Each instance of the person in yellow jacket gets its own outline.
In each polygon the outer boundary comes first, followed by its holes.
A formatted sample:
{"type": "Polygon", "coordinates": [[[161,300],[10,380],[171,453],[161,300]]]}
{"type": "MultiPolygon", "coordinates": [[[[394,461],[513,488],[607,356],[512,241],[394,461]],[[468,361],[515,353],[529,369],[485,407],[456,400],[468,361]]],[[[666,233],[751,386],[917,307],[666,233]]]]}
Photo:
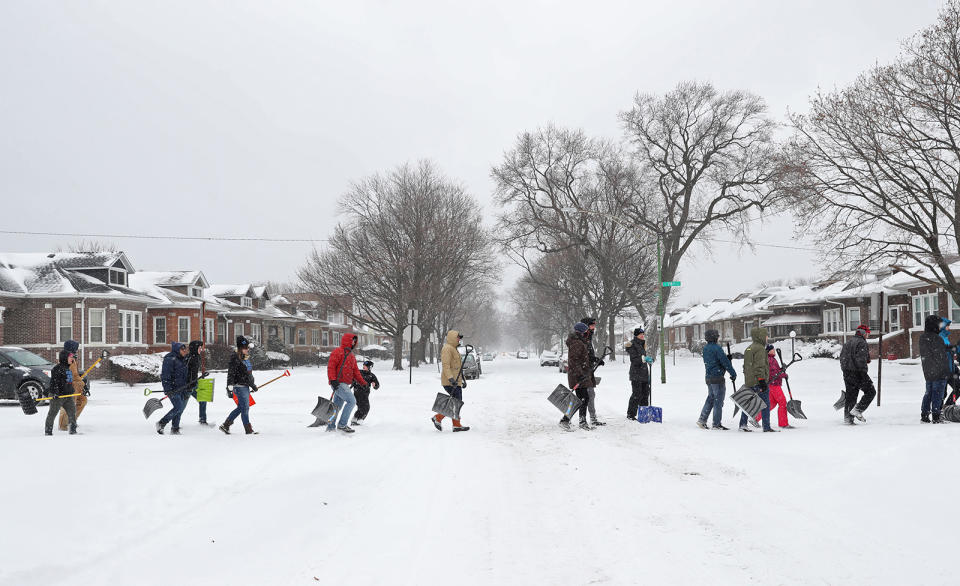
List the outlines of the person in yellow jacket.
{"type": "MultiPolygon", "coordinates": [[[[76,404],[76,415],[74,421],[74,425],[79,417],[84,408],[87,403],[86,388],[86,383],[81,377],[82,373],[78,369],[78,360],[74,360],[69,366],[72,377],[72,393],[78,393],[78,396],[71,398],[76,404]]],[[[68,431],[69,419],[65,410],[61,409],[59,415],[58,426],[61,431],[68,431]]],[[[78,357],[79,343],[73,340],[69,340],[64,343],[64,350],[78,357]]]]}
{"type": "MultiPolygon", "coordinates": [[[[462,389],[466,387],[466,382],[462,375],[462,362],[459,351],[457,349],[463,336],[457,330],[450,330],[446,337],[446,341],[441,351],[441,383],[445,391],[462,402],[462,389]]],[[[453,419],[453,432],[467,431],[471,428],[462,425],[460,419],[453,419]]],[[[430,418],[437,430],[442,431],[441,421],[445,417],[440,414],[435,414],[430,418]]]]}

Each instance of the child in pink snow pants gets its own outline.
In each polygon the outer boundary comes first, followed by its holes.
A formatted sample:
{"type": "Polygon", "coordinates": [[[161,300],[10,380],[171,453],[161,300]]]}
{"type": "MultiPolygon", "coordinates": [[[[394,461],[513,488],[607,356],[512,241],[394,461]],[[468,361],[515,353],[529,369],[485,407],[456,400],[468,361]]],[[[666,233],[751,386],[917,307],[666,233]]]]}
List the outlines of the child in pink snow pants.
{"type": "MultiPolygon", "coordinates": [[[[786,407],[786,398],[782,389],[782,380],[788,377],[787,373],[782,369],[775,356],[775,348],[771,345],[767,345],[768,362],[770,373],[768,381],[770,406],[771,413],[776,406],[777,407],[778,423],[779,428],[792,428],[788,420],[788,415],[786,407]]],[[[760,419],[759,413],[756,419],[760,419]]]]}

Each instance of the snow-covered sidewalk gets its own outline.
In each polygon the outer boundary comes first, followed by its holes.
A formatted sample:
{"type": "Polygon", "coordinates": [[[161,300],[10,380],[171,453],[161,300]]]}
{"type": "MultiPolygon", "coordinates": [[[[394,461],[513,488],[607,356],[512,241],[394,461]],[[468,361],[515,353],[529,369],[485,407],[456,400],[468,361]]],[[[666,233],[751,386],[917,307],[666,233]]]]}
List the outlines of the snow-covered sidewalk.
{"type": "MultiPolygon", "coordinates": [[[[42,436],[44,413],[27,418],[14,403],[0,407],[0,426],[4,543],[0,550],[0,585],[183,584],[499,584],[956,584],[948,550],[955,529],[939,515],[960,475],[945,457],[960,426],[919,424],[922,378],[919,365],[884,364],[883,407],[870,407],[867,425],[846,428],[832,407],[842,385],[836,360],[808,359],[790,368],[793,390],[810,419],[780,434],[703,431],[693,426],[705,395],[702,364],[696,357],[669,362],[669,385],[653,385],[654,404],[664,407],[664,425],[641,425],[624,420],[629,387],[624,363],[602,367],[597,409],[609,425],[592,432],[563,433],[556,425],[560,415],[545,398],[566,377],[533,361],[498,357],[465,391],[464,423],[473,427],[467,434],[437,433],[427,419],[438,384],[435,366],[414,371],[414,386],[407,385],[407,373],[376,369],[383,386],[372,394],[369,422],[351,436],[306,427],[318,394],[329,395],[325,369],[301,368],[256,395],[251,417],[258,436],[230,435],[197,425],[197,405],[192,399],[185,413],[183,436],[158,436],[142,414],[144,388],[98,383],[80,421],[81,436],[42,436]]],[[[230,407],[220,379],[209,417],[219,422],[230,407]]],[[[725,422],[730,425],[733,405],[727,400],[725,422]]]]}

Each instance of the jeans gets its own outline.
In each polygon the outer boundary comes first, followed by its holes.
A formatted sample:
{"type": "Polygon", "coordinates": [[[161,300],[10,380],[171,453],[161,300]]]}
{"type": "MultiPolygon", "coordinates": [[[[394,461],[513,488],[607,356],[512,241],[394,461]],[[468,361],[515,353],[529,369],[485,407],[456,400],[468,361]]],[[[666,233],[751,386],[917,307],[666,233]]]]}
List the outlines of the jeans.
{"type": "Polygon", "coordinates": [[[631,380],[632,393],[628,401],[628,406],[627,413],[628,417],[636,417],[639,406],[650,406],[650,395],[651,387],[649,381],[631,380]]]}
{"type": "Polygon", "coordinates": [[[235,420],[237,416],[240,416],[242,422],[245,426],[250,425],[249,412],[250,388],[246,386],[234,386],[233,392],[234,396],[237,400],[237,407],[227,416],[227,420],[230,424],[235,420]]]}
{"type": "Polygon", "coordinates": [[[705,424],[712,410],[713,412],[713,427],[720,427],[722,420],[722,413],[725,396],[726,383],[707,384],[708,394],[701,412],[699,420],[705,424]]]}
{"type": "Polygon", "coordinates": [[[927,415],[931,413],[931,406],[933,415],[938,418],[940,417],[943,404],[944,396],[947,384],[947,379],[939,380],[926,382],[926,390],[922,400],[922,415],[927,415]]]}
{"type": "Polygon", "coordinates": [[[158,421],[162,425],[172,421],[174,429],[179,429],[181,416],[186,406],[187,400],[187,394],[184,392],[172,392],[167,395],[170,401],[172,408],[158,421]]]}
{"type": "MultiPolygon", "coordinates": [[[[340,382],[334,394],[334,404],[340,414],[339,421],[336,426],[340,428],[347,427],[351,413],[356,404],[356,400],[350,386],[345,383],[340,382]]],[[[332,422],[326,429],[331,430],[335,427],[332,422]]]]}
{"type": "MultiPolygon", "coordinates": [[[[767,387],[762,387],[757,386],[752,388],[759,396],[763,400],[767,407],[761,410],[761,415],[762,427],[765,431],[771,429],[770,422],[769,391],[767,387]]],[[[744,428],[748,423],[748,417],[746,412],[741,411],[741,416],[739,426],[744,428]]]]}
{"type": "MultiPolygon", "coordinates": [[[[207,402],[200,402],[198,399],[199,411],[199,421],[202,423],[206,423],[207,418],[206,413],[207,402]]],[[[192,391],[189,395],[197,399],[197,395],[196,391],[192,391]]],[[[189,402],[189,396],[186,401],[189,402]]]]}
{"type": "Polygon", "coordinates": [[[588,400],[587,403],[587,407],[592,421],[596,421],[597,419],[595,407],[595,388],[591,387],[587,389],[588,400]]]}

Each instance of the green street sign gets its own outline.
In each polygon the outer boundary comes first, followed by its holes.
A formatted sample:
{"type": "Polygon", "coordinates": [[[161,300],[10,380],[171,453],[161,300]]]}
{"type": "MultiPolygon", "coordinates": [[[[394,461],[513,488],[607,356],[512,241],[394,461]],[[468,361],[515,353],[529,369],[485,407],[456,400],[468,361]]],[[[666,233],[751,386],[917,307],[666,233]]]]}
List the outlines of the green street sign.
{"type": "Polygon", "coordinates": [[[662,286],[665,287],[677,287],[681,286],[681,282],[677,281],[672,281],[674,282],[662,282],[662,286]]]}

